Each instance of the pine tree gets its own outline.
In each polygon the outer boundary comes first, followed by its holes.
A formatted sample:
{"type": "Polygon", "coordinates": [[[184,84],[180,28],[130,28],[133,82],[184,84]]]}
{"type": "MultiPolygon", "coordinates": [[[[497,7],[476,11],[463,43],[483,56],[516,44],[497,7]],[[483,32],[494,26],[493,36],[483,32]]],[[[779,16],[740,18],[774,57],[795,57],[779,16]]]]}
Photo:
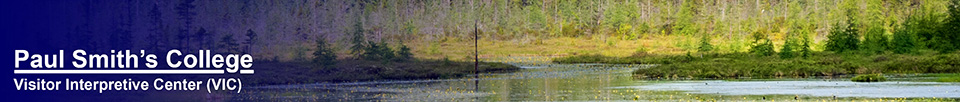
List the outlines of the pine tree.
{"type": "Polygon", "coordinates": [[[397,50],[397,59],[401,61],[405,61],[409,60],[413,58],[413,56],[411,52],[411,49],[405,45],[401,42],[399,50],[397,50]]]}
{"type": "Polygon", "coordinates": [[[162,14],[159,9],[159,5],[155,4],[154,3],[152,8],[148,13],[149,21],[148,21],[150,25],[154,25],[148,30],[150,30],[149,35],[148,33],[147,38],[155,39],[153,40],[148,40],[149,44],[148,43],[149,48],[146,50],[151,51],[159,51],[163,48],[164,44],[161,43],[167,39],[164,37],[163,30],[163,22],[161,18],[162,14]]]}
{"type": "Polygon", "coordinates": [[[381,58],[385,61],[390,61],[396,58],[395,51],[389,47],[387,43],[381,41],[379,44],[381,46],[378,48],[379,52],[383,58],[381,58]]]}
{"type": "Polygon", "coordinates": [[[827,51],[832,51],[841,52],[859,50],[859,36],[856,24],[855,22],[854,24],[852,15],[848,15],[848,18],[846,26],[843,26],[838,22],[831,31],[831,33],[828,37],[829,40],[827,41],[826,48],[827,51]]]}
{"type": "Polygon", "coordinates": [[[754,37],[753,46],[751,46],[750,52],[761,56],[769,56],[774,54],[775,53],[774,50],[773,45],[769,39],[768,39],[766,34],[765,33],[766,30],[762,29],[753,33],[752,35],[753,39],[754,37]]]}
{"type": "Polygon", "coordinates": [[[693,34],[698,33],[699,30],[695,25],[693,21],[696,21],[697,17],[696,17],[698,10],[699,5],[693,0],[684,0],[681,5],[681,9],[680,9],[679,13],[676,13],[677,20],[674,23],[673,29],[675,29],[679,32],[675,32],[677,33],[685,35],[689,35],[693,34]]]}
{"type": "Polygon", "coordinates": [[[878,26],[872,26],[872,27],[868,29],[867,33],[865,35],[865,40],[862,45],[864,45],[865,49],[873,53],[881,53],[887,49],[888,42],[888,38],[882,33],[884,32],[882,28],[878,26]]]}
{"type": "Polygon", "coordinates": [[[917,34],[923,31],[924,26],[922,23],[922,18],[918,16],[909,16],[905,22],[903,22],[903,26],[898,28],[894,33],[893,36],[894,37],[891,44],[891,48],[893,52],[898,54],[913,53],[919,45],[917,39],[917,34]]]}
{"type": "Polygon", "coordinates": [[[318,37],[315,43],[316,43],[316,49],[313,54],[314,56],[313,62],[319,66],[320,67],[324,68],[328,68],[331,66],[336,64],[337,62],[336,58],[337,58],[336,54],[334,53],[327,42],[325,37],[321,36],[319,39],[318,37]]]}
{"type": "Polygon", "coordinates": [[[362,58],[366,60],[381,60],[386,62],[387,61],[393,60],[395,56],[393,50],[388,47],[387,43],[383,42],[377,43],[370,41],[369,41],[366,48],[365,46],[364,51],[361,55],[362,58]]]}
{"type": "Polygon", "coordinates": [[[948,10],[949,16],[946,20],[945,24],[941,27],[944,27],[940,29],[942,33],[941,33],[936,36],[931,40],[938,42],[934,48],[935,49],[941,52],[951,52],[957,50],[960,46],[960,31],[956,31],[960,28],[960,0],[951,0],[948,6],[948,10]]]}
{"type": "Polygon", "coordinates": [[[713,46],[709,43],[710,39],[710,36],[708,35],[703,35],[702,39],[701,37],[701,42],[699,48],[698,46],[698,51],[701,52],[709,52],[713,50],[713,46]]]}
{"type": "Polygon", "coordinates": [[[257,35],[252,29],[248,29],[246,34],[245,35],[249,38],[244,42],[246,47],[244,49],[244,53],[248,53],[252,52],[253,48],[252,47],[254,46],[257,36],[257,35]]]}
{"type": "Polygon", "coordinates": [[[220,43],[218,47],[222,52],[233,53],[237,51],[238,51],[237,45],[239,45],[234,41],[235,39],[233,38],[233,34],[226,34],[220,39],[220,43]]]}
{"type": "Polygon", "coordinates": [[[915,36],[912,31],[904,29],[905,30],[899,30],[894,33],[893,43],[892,44],[893,52],[899,54],[910,53],[914,52],[916,44],[915,36]]]}
{"type": "Polygon", "coordinates": [[[362,54],[366,52],[363,51],[368,47],[366,46],[373,46],[371,45],[365,45],[366,41],[364,36],[362,24],[359,22],[358,21],[355,25],[353,34],[352,41],[351,41],[353,45],[350,48],[352,54],[356,54],[357,56],[361,56],[358,54],[362,54]]]}
{"type": "Polygon", "coordinates": [[[796,48],[794,48],[800,46],[796,43],[795,38],[792,37],[794,36],[788,36],[787,40],[780,51],[779,56],[783,59],[787,59],[796,57],[796,48]]]}
{"type": "Polygon", "coordinates": [[[186,49],[190,47],[189,38],[191,37],[189,32],[192,26],[193,17],[197,14],[191,10],[196,6],[192,3],[196,0],[182,0],[182,2],[175,7],[177,14],[179,14],[179,20],[183,21],[183,23],[178,31],[179,32],[177,36],[180,44],[180,49],[186,49]]]}
{"type": "MultiPolygon", "coordinates": [[[[212,40],[210,36],[213,34],[211,34],[203,28],[199,28],[195,34],[194,33],[195,39],[196,37],[199,42],[199,45],[200,49],[206,49],[206,47],[210,47],[207,45],[210,44],[212,40]]],[[[233,40],[232,38],[232,34],[227,34],[231,36],[231,40],[233,40]]]]}
{"type": "Polygon", "coordinates": [[[812,51],[809,44],[810,44],[810,41],[809,37],[804,34],[802,35],[801,35],[803,39],[802,40],[802,44],[800,50],[802,51],[800,51],[801,53],[801,57],[805,58],[810,56],[812,53],[812,51]]]}

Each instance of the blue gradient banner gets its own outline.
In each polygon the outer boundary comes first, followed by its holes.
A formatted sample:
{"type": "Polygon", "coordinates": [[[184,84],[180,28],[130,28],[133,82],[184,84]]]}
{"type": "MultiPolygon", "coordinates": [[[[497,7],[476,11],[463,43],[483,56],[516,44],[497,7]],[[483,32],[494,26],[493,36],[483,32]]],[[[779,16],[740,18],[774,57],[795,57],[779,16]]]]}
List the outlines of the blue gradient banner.
{"type": "Polygon", "coordinates": [[[216,101],[230,100],[228,96],[243,92],[241,75],[254,75],[256,55],[250,55],[248,47],[239,44],[250,38],[232,32],[245,32],[248,28],[241,30],[224,25],[213,25],[207,22],[221,22],[212,20],[225,18],[209,18],[211,9],[220,7],[209,1],[200,6],[194,0],[172,1],[98,0],[56,1],[42,0],[38,1],[2,1],[1,6],[3,45],[5,61],[2,73],[4,80],[2,88],[6,101],[194,101],[216,101]]]}

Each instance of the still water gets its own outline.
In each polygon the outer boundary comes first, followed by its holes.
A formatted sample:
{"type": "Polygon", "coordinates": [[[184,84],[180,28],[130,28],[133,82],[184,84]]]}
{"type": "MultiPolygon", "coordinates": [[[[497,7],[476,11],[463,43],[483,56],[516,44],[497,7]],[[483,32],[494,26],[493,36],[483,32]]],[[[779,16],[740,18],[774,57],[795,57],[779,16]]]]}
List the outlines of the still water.
{"type": "Polygon", "coordinates": [[[781,81],[733,81],[711,80],[675,81],[634,80],[629,73],[638,68],[647,68],[655,65],[617,64],[553,64],[549,62],[550,57],[504,57],[500,58],[485,59],[491,62],[504,62],[520,66],[523,70],[511,73],[489,74],[481,74],[477,80],[471,77],[460,79],[398,80],[358,82],[260,86],[252,88],[246,88],[244,92],[231,98],[234,101],[660,101],[664,100],[681,101],[740,101],[755,100],[794,99],[798,97],[824,97],[887,98],[924,98],[928,97],[951,98],[960,98],[960,83],[952,83],[893,81],[874,83],[851,82],[843,80],[803,80],[781,81]]]}

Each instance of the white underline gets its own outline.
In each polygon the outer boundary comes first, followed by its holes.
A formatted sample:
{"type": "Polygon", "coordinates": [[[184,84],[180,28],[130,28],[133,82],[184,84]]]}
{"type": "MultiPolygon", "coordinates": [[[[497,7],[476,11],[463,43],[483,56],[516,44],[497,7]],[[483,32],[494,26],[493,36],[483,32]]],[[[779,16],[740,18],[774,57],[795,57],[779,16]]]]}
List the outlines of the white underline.
{"type": "Polygon", "coordinates": [[[239,72],[242,74],[254,74],[254,70],[240,70],[239,72]]]}
{"type": "MultiPolygon", "coordinates": [[[[14,74],[225,74],[225,70],[14,70],[14,74]]],[[[240,70],[240,74],[253,74],[254,70],[240,70]]]]}

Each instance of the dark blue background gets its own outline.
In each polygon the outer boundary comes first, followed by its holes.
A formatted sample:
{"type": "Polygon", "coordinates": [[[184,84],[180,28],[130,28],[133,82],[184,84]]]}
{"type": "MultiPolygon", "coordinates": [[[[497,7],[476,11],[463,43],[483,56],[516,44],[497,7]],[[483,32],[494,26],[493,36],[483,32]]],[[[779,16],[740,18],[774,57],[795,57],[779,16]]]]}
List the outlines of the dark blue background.
{"type": "MultiPolygon", "coordinates": [[[[55,54],[57,50],[64,50],[65,55],[64,69],[73,69],[69,62],[73,60],[69,54],[76,49],[83,49],[90,53],[109,53],[109,49],[119,49],[140,50],[151,46],[130,45],[129,42],[159,40],[148,38],[139,39],[127,38],[116,39],[118,35],[135,35],[131,33],[124,33],[122,28],[123,20],[133,18],[130,14],[140,12],[123,10],[123,8],[110,8],[114,6],[121,7],[128,4],[105,5],[116,0],[72,0],[66,1],[24,0],[2,0],[0,4],[0,33],[3,43],[2,51],[7,53],[2,56],[3,61],[2,68],[6,70],[0,71],[0,75],[3,75],[0,87],[3,99],[13,99],[4,101],[136,101],[170,101],[168,100],[141,100],[145,97],[161,97],[165,94],[178,94],[178,92],[138,91],[121,92],[117,91],[109,91],[102,93],[95,91],[65,91],[62,86],[60,91],[17,91],[11,79],[16,78],[26,78],[30,79],[43,78],[50,80],[63,80],[63,78],[93,80],[103,80],[110,81],[131,78],[135,80],[148,81],[152,84],[154,78],[163,78],[169,80],[189,79],[202,80],[213,77],[234,77],[238,75],[13,75],[14,50],[27,50],[32,54],[55,54]]],[[[152,52],[162,58],[167,49],[160,49],[161,52],[152,52]]],[[[21,62],[21,69],[29,68],[28,62],[21,62]]],[[[161,59],[157,59],[161,66],[165,66],[161,59]]],[[[146,69],[144,65],[140,65],[141,69],[146,69]]],[[[197,49],[183,49],[188,51],[197,49]]],[[[125,29],[128,31],[137,29],[125,29]]],[[[165,34],[177,34],[173,32],[165,34]]],[[[178,22],[176,21],[164,21],[168,22],[178,22]]]]}

